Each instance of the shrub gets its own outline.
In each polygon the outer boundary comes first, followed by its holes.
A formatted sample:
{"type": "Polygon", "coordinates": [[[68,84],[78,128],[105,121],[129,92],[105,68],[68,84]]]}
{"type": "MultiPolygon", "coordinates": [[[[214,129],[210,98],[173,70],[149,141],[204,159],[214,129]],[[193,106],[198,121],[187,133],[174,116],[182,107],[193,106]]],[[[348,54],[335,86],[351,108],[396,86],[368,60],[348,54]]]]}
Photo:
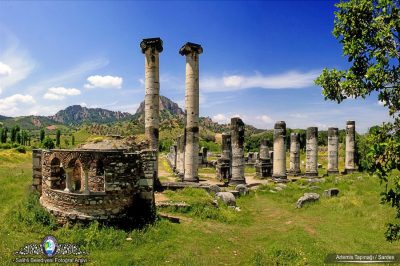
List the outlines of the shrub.
{"type": "Polygon", "coordinates": [[[19,146],[16,148],[14,149],[20,153],[26,153],[26,148],[23,146],[19,146]]]}

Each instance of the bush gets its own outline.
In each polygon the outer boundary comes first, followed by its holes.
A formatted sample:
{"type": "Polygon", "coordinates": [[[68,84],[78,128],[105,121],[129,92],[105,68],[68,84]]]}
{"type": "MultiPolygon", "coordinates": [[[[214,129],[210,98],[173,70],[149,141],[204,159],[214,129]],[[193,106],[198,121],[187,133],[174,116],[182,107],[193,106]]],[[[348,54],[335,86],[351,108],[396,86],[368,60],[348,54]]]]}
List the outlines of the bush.
{"type": "Polygon", "coordinates": [[[43,142],[43,147],[47,149],[54,149],[55,145],[53,140],[50,137],[46,136],[43,142]]]}
{"type": "Polygon", "coordinates": [[[26,153],[26,148],[23,146],[19,146],[16,148],[14,149],[20,153],[26,153]]]}

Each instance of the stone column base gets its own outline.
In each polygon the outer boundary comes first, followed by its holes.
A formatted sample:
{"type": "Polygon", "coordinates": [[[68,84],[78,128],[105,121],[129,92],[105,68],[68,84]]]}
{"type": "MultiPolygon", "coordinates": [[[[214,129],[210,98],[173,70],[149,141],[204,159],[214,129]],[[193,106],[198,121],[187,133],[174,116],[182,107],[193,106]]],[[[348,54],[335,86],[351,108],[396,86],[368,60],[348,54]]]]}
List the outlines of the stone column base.
{"type": "Polygon", "coordinates": [[[301,175],[301,171],[288,171],[287,174],[294,176],[300,176],[301,175]]]}
{"type": "Polygon", "coordinates": [[[318,172],[306,172],[305,175],[305,177],[318,177],[318,172]]]}
{"type": "Polygon", "coordinates": [[[330,175],[338,175],[339,173],[339,171],[337,170],[328,170],[327,173],[328,177],[330,175]]]}
{"type": "Polygon", "coordinates": [[[352,169],[346,169],[341,173],[345,174],[349,174],[353,173],[358,172],[358,169],[354,169],[356,168],[352,169]]]}

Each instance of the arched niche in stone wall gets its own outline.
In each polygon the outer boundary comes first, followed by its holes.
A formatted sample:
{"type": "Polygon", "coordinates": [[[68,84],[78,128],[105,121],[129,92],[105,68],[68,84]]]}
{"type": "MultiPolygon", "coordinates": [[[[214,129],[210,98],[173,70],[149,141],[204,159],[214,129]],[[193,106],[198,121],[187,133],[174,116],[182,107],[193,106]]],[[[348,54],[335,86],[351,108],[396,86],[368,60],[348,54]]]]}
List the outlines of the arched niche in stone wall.
{"type": "Polygon", "coordinates": [[[83,191],[84,187],[84,171],[82,165],[82,164],[79,159],[71,159],[68,163],[67,168],[67,172],[70,176],[70,180],[71,184],[70,183],[71,191],[74,192],[79,192],[83,191]]]}

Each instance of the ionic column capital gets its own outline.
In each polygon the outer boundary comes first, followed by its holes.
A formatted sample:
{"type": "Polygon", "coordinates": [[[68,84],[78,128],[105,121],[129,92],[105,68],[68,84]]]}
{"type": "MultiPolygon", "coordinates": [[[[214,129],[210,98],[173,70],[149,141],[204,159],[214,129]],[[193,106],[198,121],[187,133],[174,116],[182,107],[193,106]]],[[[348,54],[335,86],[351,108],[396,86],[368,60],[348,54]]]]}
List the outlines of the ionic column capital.
{"type": "Polygon", "coordinates": [[[151,38],[143,39],[141,43],[140,42],[140,47],[143,54],[146,53],[147,50],[151,49],[151,51],[155,51],[159,52],[159,53],[163,51],[163,42],[160,38],[156,37],[158,38],[151,38]]]}
{"type": "Polygon", "coordinates": [[[194,53],[197,54],[201,54],[203,51],[203,49],[201,45],[200,44],[190,43],[192,42],[188,42],[180,48],[179,53],[182,55],[186,55],[194,53]]]}

